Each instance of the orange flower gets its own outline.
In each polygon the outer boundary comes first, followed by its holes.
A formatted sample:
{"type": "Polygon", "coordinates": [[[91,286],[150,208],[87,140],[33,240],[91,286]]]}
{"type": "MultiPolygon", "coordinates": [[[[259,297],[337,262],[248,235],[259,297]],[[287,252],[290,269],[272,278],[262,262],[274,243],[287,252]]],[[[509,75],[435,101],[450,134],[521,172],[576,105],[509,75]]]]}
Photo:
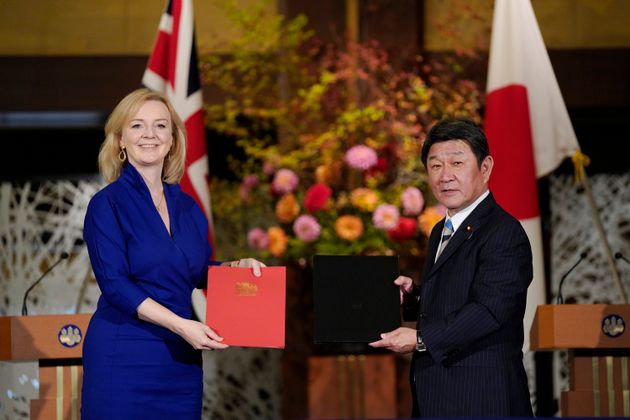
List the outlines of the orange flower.
{"type": "Polygon", "coordinates": [[[359,217],[350,215],[345,215],[338,218],[335,223],[335,230],[338,236],[343,239],[350,241],[358,239],[363,233],[364,229],[363,223],[359,217]]]}
{"type": "Polygon", "coordinates": [[[331,185],[336,184],[339,180],[339,175],[341,172],[341,162],[334,162],[327,165],[319,165],[315,170],[315,178],[318,184],[322,184],[331,185]]]}
{"type": "Polygon", "coordinates": [[[368,188],[357,188],[352,191],[350,199],[352,204],[356,207],[362,210],[370,212],[374,210],[378,203],[378,195],[372,190],[368,188]]]}
{"type": "Polygon", "coordinates": [[[286,194],[277,202],[275,212],[276,216],[281,222],[286,223],[290,223],[298,216],[300,211],[300,207],[294,194],[286,194]]]}
{"type": "Polygon", "coordinates": [[[288,241],[288,239],[282,228],[276,226],[268,228],[267,233],[268,238],[269,242],[269,249],[270,253],[276,257],[282,256],[286,250],[288,241]]]}
{"type": "Polygon", "coordinates": [[[331,177],[331,171],[330,167],[323,165],[319,165],[315,170],[315,175],[317,182],[317,183],[328,184],[330,183],[331,177]]]}
{"type": "Polygon", "coordinates": [[[418,218],[418,221],[420,229],[428,238],[433,228],[445,215],[445,208],[440,205],[436,205],[438,206],[428,207],[422,212],[418,218]]]}

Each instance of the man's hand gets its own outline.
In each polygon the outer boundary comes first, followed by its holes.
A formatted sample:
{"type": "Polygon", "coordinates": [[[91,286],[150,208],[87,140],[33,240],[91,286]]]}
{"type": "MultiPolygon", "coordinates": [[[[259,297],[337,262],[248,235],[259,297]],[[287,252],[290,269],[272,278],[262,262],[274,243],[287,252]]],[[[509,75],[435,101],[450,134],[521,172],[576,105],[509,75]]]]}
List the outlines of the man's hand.
{"type": "Polygon", "coordinates": [[[394,280],[394,283],[399,286],[400,290],[400,297],[401,305],[403,302],[403,295],[406,294],[411,294],[413,289],[413,283],[411,278],[404,276],[399,276],[398,278],[394,280]]]}
{"type": "Polygon", "coordinates": [[[252,268],[253,273],[256,277],[260,277],[262,273],[261,272],[261,268],[266,266],[265,264],[255,259],[251,258],[246,258],[235,261],[226,264],[232,267],[252,268]]]}
{"type": "Polygon", "coordinates": [[[385,348],[391,351],[402,354],[412,352],[416,349],[417,337],[417,330],[405,327],[400,327],[390,332],[381,334],[381,338],[382,339],[368,344],[371,346],[377,348],[385,348]]]}

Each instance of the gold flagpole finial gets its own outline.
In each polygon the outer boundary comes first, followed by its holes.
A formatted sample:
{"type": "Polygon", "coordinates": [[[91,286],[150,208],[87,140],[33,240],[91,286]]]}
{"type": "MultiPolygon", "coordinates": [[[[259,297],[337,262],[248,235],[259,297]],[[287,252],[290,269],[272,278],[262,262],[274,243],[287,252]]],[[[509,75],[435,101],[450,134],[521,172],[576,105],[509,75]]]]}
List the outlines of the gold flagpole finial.
{"type": "Polygon", "coordinates": [[[585,178],[585,167],[590,164],[590,158],[586,155],[582,153],[578,148],[571,158],[574,166],[574,176],[576,184],[581,183],[585,178]]]}

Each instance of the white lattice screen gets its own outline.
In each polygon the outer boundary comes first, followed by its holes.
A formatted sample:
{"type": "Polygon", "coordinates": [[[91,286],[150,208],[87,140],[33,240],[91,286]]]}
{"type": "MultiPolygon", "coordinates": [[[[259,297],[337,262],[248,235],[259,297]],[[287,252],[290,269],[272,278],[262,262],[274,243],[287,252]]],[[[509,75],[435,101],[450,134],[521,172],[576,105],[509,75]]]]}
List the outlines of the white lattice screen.
{"type": "MultiPolygon", "coordinates": [[[[572,176],[552,176],[550,189],[552,218],[551,223],[551,289],[555,292],[549,301],[555,301],[558,284],[561,278],[573,264],[577,262],[581,253],[586,251],[587,257],[567,277],[563,286],[564,301],[583,304],[590,303],[621,303],[618,290],[613,281],[601,240],[594,226],[593,216],[583,191],[575,185],[572,176]]],[[[626,258],[630,258],[630,173],[618,175],[597,175],[590,178],[593,194],[612,252],[621,252],[626,258]]],[[[558,398],[561,391],[568,389],[567,352],[556,352],[554,364],[555,368],[555,393],[558,398]]],[[[630,295],[630,264],[620,260],[615,261],[627,295],[630,295]]]]}

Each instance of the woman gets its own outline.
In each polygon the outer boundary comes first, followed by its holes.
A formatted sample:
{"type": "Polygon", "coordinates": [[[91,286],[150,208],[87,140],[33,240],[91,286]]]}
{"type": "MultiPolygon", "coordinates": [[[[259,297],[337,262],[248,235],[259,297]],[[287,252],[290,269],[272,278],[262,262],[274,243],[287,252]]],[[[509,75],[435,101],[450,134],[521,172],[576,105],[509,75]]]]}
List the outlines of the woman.
{"type": "MultiPolygon", "coordinates": [[[[201,350],[223,349],[227,347],[211,328],[192,319],[191,291],[205,285],[208,264],[220,264],[211,261],[207,220],[192,198],[181,191],[177,183],[183,177],[185,158],[184,125],[164,95],[140,88],[126,96],[113,111],[105,127],[106,137],[99,154],[99,168],[108,185],[91,199],[85,216],[84,235],[94,272],[102,294],[90,323],[83,350],[84,374],[82,396],[82,419],[163,418],[200,419],[203,386],[201,350]]],[[[263,264],[252,258],[226,263],[232,266],[249,267],[258,275],[263,264]]]]}

